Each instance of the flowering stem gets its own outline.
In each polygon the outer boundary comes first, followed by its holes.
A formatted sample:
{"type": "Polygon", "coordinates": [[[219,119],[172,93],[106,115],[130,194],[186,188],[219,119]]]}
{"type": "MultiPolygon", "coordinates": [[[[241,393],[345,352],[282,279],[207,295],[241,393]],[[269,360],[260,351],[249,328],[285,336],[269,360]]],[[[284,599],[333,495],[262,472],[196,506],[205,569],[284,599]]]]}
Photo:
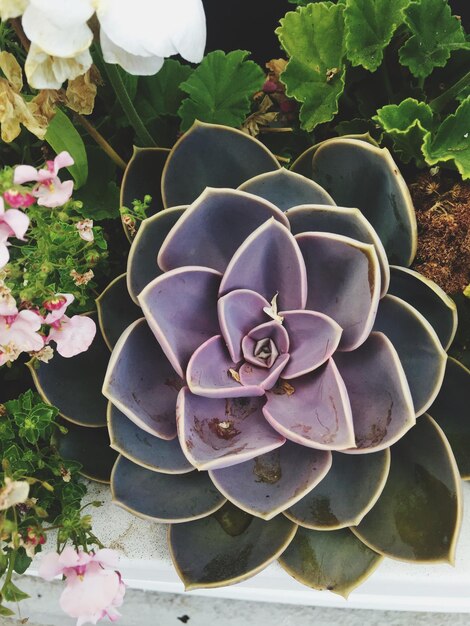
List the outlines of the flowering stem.
{"type": "Polygon", "coordinates": [[[109,80],[124,111],[142,147],[156,147],[157,144],[147,130],[135,108],[118,70],[117,66],[112,64],[104,63],[105,70],[109,80]]]}
{"type": "Polygon", "coordinates": [[[439,113],[446,106],[448,102],[455,98],[466,86],[470,84],[470,72],[468,72],[453,85],[440,95],[429,102],[429,106],[435,113],[439,113]]]}
{"type": "Polygon", "coordinates": [[[79,122],[85,129],[88,133],[118,167],[125,171],[127,166],[125,162],[117,153],[112,147],[106,140],[96,129],[84,116],[77,114],[76,117],[79,122]]]}

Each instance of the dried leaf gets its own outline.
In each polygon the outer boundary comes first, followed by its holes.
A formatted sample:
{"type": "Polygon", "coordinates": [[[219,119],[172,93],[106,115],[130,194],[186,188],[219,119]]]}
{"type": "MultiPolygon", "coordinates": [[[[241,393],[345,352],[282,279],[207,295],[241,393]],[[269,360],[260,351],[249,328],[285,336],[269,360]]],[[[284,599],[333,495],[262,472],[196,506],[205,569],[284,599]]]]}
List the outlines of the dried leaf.
{"type": "Polygon", "coordinates": [[[20,133],[21,129],[21,124],[40,139],[43,139],[46,133],[47,125],[42,124],[40,119],[36,119],[34,112],[32,103],[26,103],[20,94],[15,91],[6,79],[0,78],[0,115],[1,137],[4,142],[9,143],[13,141],[20,133]]]}
{"type": "Polygon", "coordinates": [[[66,93],[66,102],[68,107],[80,114],[89,115],[93,112],[95,100],[97,92],[97,86],[102,84],[101,76],[96,66],[92,66],[86,73],[68,82],[66,93]]]}
{"type": "Polygon", "coordinates": [[[18,93],[22,90],[23,84],[22,70],[15,57],[10,53],[3,50],[0,54],[0,68],[13,89],[18,93]]]}

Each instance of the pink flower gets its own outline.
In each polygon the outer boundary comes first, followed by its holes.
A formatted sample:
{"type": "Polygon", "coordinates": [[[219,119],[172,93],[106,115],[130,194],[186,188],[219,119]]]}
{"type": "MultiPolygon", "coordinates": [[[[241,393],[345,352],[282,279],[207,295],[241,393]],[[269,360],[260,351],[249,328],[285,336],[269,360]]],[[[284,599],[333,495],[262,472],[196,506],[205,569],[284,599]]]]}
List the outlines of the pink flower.
{"type": "Polygon", "coordinates": [[[94,239],[93,226],[93,220],[89,219],[85,219],[76,223],[76,227],[79,232],[79,236],[84,240],[91,243],[94,239]]]}
{"type": "Polygon", "coordinates": [[[120,573],[114,570],[118,561],[118,556],[115,551],[107,549],[100,550],[95,553],[87,554],[80,550],[76,551],[71,547],[66,547],[61,554],[51,553],[46,554],[42,559],[38,573],[47,580],[51,580],[60,573],[66,577],[66,587],[62,593],[60,600],[61,607],[68,615],[77,619],[77,626],[81,626],[88,622],[95,624],[106,616],[113,622],[119,618],[120,614],[116,608],[122,605],[126,587],[122,581],[120,573]]]}
{"type": "Polygon", "coordinates": [[[65,314],[67,308],[75,299],[72,294],[64,294],[60,293],[43,303],[44,308],[50,312],[44,319],[45,324],[53,325],[60,321],[65,314]]]}
{"type": "Polygon", "coordinates": [[[11,294],[11,289],[5,284],[3,280],[0,280],[0,316],[15,316],[18,312],[15,300],[11,294]]]}
{"type": "Polygon", "coordinates": [[[68,152],[63,151],[52,161],[47,161],[45,169],[36,170],[34,167],[27,165],[20,165],[15,168],[14,179],[14,184],[22,184],[33,181],[37,182],[32,191],[32,195],[38,199],[38,204],[42,206],[52,208],[64,205],[71,197],[73,190],[73,181],[67,181],[61,182],[57,174],[61,168],[70,166],[74,164],[74,160],[68,152]]]}
{"type": "Polygon", "coordinates": [[[2,197],[0,197],[0,269],[6,265],[9,260],[8,241],[8,237],[14,236],[24,241],[24,237],[29,225],[29,218],[21,211],[17,209],[10,209],[5,211],[4,201],[2,197]]]}
{"type": "Polygon", "coordinates": [[[9,205],[15,209],[22,208],[26,208],[34,204],[36,200],[35,197],[28,193],[24,193],[11,189],[4,193],[3,198],[9,205]]]}
{"type": "Polygon", "coordinates": [[[66,358],[72,357],[87,350],[91,344],[96,334],[96,324],[91,318],[84,316],[77,315],[70,318],[64,315],[61,319],[53,324],[48,336],[48,342],[55,341],[57,345],[57,352],[62,356],[66,358]]]}
{"type": "Polygon", "coordinates": [[[10,361],[14,361],[22,352],[39,351],[44,345],[44,339],[38,332],[42,324],[42,319],[36,312],[28,310],[24,310],[14,315],[6,316],[0,316],[0,366],[10,361]]]}

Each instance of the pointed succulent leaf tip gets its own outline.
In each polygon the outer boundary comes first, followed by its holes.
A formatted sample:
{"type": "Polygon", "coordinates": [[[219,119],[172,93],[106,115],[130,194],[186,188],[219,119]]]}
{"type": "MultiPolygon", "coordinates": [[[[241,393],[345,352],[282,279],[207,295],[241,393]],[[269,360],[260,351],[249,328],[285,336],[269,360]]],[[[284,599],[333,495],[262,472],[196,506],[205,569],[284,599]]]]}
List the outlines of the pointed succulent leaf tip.
{"type": "Polygon", "coordinates": [[[152,199],[147,215],[149,217],[164,209],[161,191],[161,179],[163,170],[170,151],[164,148],[140,148],[134,147],[134,151],[125,171],[121,185],[120,206],[131,208],[134,200],[139,199],[143,199],[145,195],[150,195],[152,199]]]}
{"type": "Polygon", "coordinates": [[[246,512],[266,520],[271,519],[305,496],[321,482],[331,467],[331,453],[286,442],[282,447],[232,467],[212,470],[209,475],[217,488],[231,502],[246,512]]]}
{"type": "MultiPolygon", "coordinates": [[[[28,364],[37,390],[45,402],[59,408],[61,416],[71,422],[81,426],[98,427],[106,425],[106,417],[107,403],[101,392],[101,386],[109,359],[109,350],[101,336],[98,332],[88,350],[72,358],[65,358],[56,353],[50,363],[39,362],[38,367],[28,364]]],[[[88,316],[96,320],[96,313],[88,316]]]]}
{"type": "Polygon", "coordinates": [[[448,358],[445,376],[439,394],[430,408],[429,413],[436,421],[443,430],[452,448],[462,477],[466,480],[470,480],[470,420],[468,419],[470,403],[470,370],[454,359],[448,358]]]}
{"type": "Polygon", "coordinates": [[[390,465],[390,450],[386,450],[366,455],[347,455],[340,453],[333,453],[331,469],[318,486],[298,502],[283,512],[287,517],[301,526],[316,530],[336,530],[357,525],[372,508],[383,490],[388,476],[390,465]]]}
{"type": "Polygon", "coordinates": [[[354,536],[349,529],[324,532],[299,528],[294,539],[279,560],[280,565],[292,576],[301,583],[319,591],[328,590],[347,598],[351,591],[358,586],[373,573],[384,558],[369,548],[354,536]]]}
{"type": "Polygon", "coordinates": [[[293,381],[289,384],[281,379],[274,388],[266,392],[267,402],[263,409],[264,414],[269,423],[284,436],[294,442],[309,447],[324,450],[342,450],[355,446],[351,410],[345,386],[332,359],[325,364],[312,372],[293,381]]]}
{"type": "Polygon", "coordinates": [[[233,362],[238,363],[242,358],[241,342],[244,336],[253,328],[261,323],[265,318],[266,309],[270,307],[267,300],[255,292],[247,289],[233,290],[218,300],[218,316],[220,329],[231,358],[233,362]]]}
{"type": "Polygon", "coordinates": [[[431,405],[438,393],[444,377],[447,356],[434,330],[428,321],[414,308],[403,300],[391,295],[386,295],[380,302],[373,330],[384,333],[390,340],[397,352],[405,373],[412,396],[416,416],[422,415],[431,405]]]}
{"type": "Polygon", "coordinates": [[[159,267],[157,261],[158,253],[163,242],[172,228],[183,214],[186,207],[175,207],[170,209],[166,209],[143,221],[132,243],[129,253],[127,264],[127,286],[130,296],[135,303],[139,305],[138,297],[144,288],[154,279],[163,273],[159,267]]]}
{"type": "Polygon", "coordinates": [[[196,350],[189,361],[186,374],[187,384],[193,393],[208,398],[230,398],[255,397],[264,395],[264,390],[261,386],[254,384],[246,385],[242,384],[238,376],[234,376],[233,372],[237,373],[237,364],[231,361],[221,335],[215,335],[196,350]]]}
{"type": "Polygon", "coordinates": [[[142,517],[165,523],[174,523],[200,519],[213,513],[225,503],[226,499],[217,491],[206,472],[193,472],[182,475],[160,473],[143,468],[120,456],[114,466],[111,478],[111,492],[114,503],[129,511],[142,517]]]}
{"type": "Polygon", "coordinates": [[[186,387],[179,394],[177,408],[178,437],[183,451],[190,463],[199,470],[215,469],[241,463],[279,447],[285,442],[285,438],[275,431],[265,420],[262,410],[264,399],[256,398],[230,398],[210,399],[195,395],[186,387]]]}
{"type": "Polygon", "coordinates": [[[171,151],[162,176],[162,196],[166,207],[192,203],[207,187],[237,188],[243,182],[259,174],[280,169],[280,165],[275,158],[261,142],[236,129],[196,121],[189,131],[182,136],[171,151]]]}
{"type": "Polygon", "coordinates": [[[205,341],[219,332],[217,312],[217,295],[220,283],[220,274],[214,270],[202,267],[184,267],[166,273],[152,281],[140,294],[138,299],[150,327],[170,362],[179,376],[184,377],[184,372],[191,356],[205,341]]]}
{"type": "Polygon", "coordinates": [[[441,429],[428,415],[423,415],[416,424],[391,450],[391,467],[386,485],[376,504],[357,528],[352,529],[362,542],[381,554],[405,561],[418,562],[444,562],[453,563],[456,543],[461,525],[462,507],[461,483],[456,463],[450,446],[441,429]]]}
{"type": "Polygon", "coordinates": [[[290,360],[282,374],[283,378],[288,380],[309,373],[327,361],[335,352],[341,339],[342,329],[337,323],[326,315],[311,311],[290,311],[282,313],[285,328],[289,337],[290,344],[289,348],[290,360]]]}
{"type": "Polygon", "coordinates": [[[337,138],[322,142],[313,155],[313,173],[312,178],[325,188],[332,196],[339,206],[353,206],[359,208],[378,233],[386,251],[390,262],[408,266],[414,259],[417,243],[417,230],[415,212],[407,186],[388,150],[377,148],[362,141],[344,138],[337,138]]]}
{"type": "Polygon", "coordinates": [[[335,203],[331,197],[321,186],[310,179],[283,168],[279,170],[260,175],[245,182],[238,189],[266,199],[276,205],[280,210],[285,211],[295,206],[306,204],[334,205],[335,203]]]}
{"type": "Polygon", "coordinates": [[[308,295],[306,308],[326,314],[341,326],[343,330],[339,346],[340,350],[348,351],[356,349],[367,339],[373,325],[380,295],[380,273],[377,255],[373,246],[361,243],[348,237],[326,233],[304,233],[296,236],[307,270],[308,295]]]}
{"type": "Polygon", "coordinates": [[[290,357],[288,354],[283,354],[278,356],[272,366],[268,369],[245,362],[240,368],[239,373],[240,380],[243,385],[257,385],[261,387],[265,390],[271,389],[278,381],[279,378],[289,361],[290,357]]]}
{"type": "Polygon", "coordinates": [[[230,189],[206,189],[189,208],[170,232],[161,247],[158,256],[158,264],[165,271],[189,265],[207,266],[223,273],[234,253],[250,234],[272,217],[288,228],[289,224],[285,216],[276,206],[261,198],[243,192],[230,189]]]}
{"type": "Polygon", "coordinates": [[[366,244],[373,244],[377,255],[381,273],[381,296],[385,295],[389,287],[390,277],[390,270],[386,253],[382,243],[373,227],[358,209],[341,207],[326,207],[322,205],[310,205],[295,206],[286,212],[291,228],[292,234],[297,235],[306,232],[320,232],[331,233],[346,236],[366,244]]]}
{"type": "Polygon", "coordinates": [[[404,300],[420,312],[434,328],[445,350],[448,350],[454,338],[457,328],[457,308],[454,302],[437,284],[411,269],[391,265],[391,279],[389,293],[404,300]]]}
{"type": "Polygon", "coordinates": [[[57,430],[54,436],[54,443],[61,457],[67,460],[73,460],[81,464],[80,474],[92,480],[109,484],[111,476],[111,471],[117,457],[117,453],[111,449],[107,427],[94,428],[92,432],[88,427],[80,426],[69,422],[65,424],[68,431],[64,434],[57,430]]]}
{"type": "Polygon", "coordinates": [[[177,395],[184,383],[174,371],[159,345],[155,340],[144,318],[133,323],[121,336],[110,359],[103,386],[103,394],[121,411],[140,428],[153,436],[168,440],[176,438],[176,414],[175,410],[177,395]]]}
{"type": "Polygon", "coordinates": [[[230,262],[221,281],[219,295],[223,295],[235,289],[250,289],[260,294],[269,301],[278,292],[278,307],[284,310],[305,308],[307,296],[307,288],[305,264],[297,242],[286,227],[271,218],[251,234],[242,244],[235,253],[230,262]]]}
{"type": "Polygon", "coordinates": [[[363,453],[379,451],[388,447],[400,439],[416,422],[412,398],[405,374],[397,353],[391,342],[383,333],[373,332],[361,347],[352,352],[336,353],[335,361],[346,387],[351,406],[355,437],[355,447],[344,452],[353,453],[363,453]]]}
{"type": "Polygon", "coordinates": [[[279,557],[292,540],[298,527],[281,515],[268,522],[246,515],[246,520],[244,524],[237,523],[240,517],[240,510],[228,503],[214,515],[192,523],[172,525],[169,532],[169,547],[175,569],[185,585],[186,591],[201,588],[215,588],[237,583],[247,579],[258,573],[279,557]],[[236,527],[235,532],[229,530],[236,527]]]}
{"type": "Polygon", "coordinates": [[[170,441],[164,440],[147,433],[140,428],[118,409],[109,402],[108,409],[108,428],[112,448],[134,463],[150,470],[171,474],[183,474],[194,470],[194,468],[184,455],[177,438],[170,441]]]}
{"type": "Polygon", "coordinates": [[[122,274],[113,280],[106,288],[96,300],[99,323],[102,335],[105,342],[109,349],[112,350],[123,331],[132,323],[142,316],[142,310],[130,299],[126,283],[126,274],[122,274]]]}

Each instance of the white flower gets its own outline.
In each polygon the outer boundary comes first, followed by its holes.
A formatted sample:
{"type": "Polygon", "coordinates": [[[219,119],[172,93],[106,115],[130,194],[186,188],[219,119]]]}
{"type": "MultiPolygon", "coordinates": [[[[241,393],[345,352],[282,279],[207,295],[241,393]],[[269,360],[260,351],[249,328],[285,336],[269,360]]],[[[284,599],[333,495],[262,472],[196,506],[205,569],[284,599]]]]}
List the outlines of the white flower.
{"type": "Polygon", "coordinates": [[[29,493],[29,484],[25,481],[12,481],[9,477],[5,477],[5,483],[4,487],[0,489],[0,510],[5,510],[13,506],[24,502],[27,500],[29,493]]]}
{"type": "Polygon", "coordinates": [[[24,11],[28,4],[28,0],[0,0],[0,20],[3,21],[20,16],[24,11]]]}
{"type": "Polygon", "coordinates": [[[93,225],[93,220],[89,219],[85,219],[76,223],[76,227],[78,231],[80,238],[88,242],[92,242],[94,240],[93,225]]]}
{"type": "Polygon", "coordinates": [[[203,58],[206,36],[205,14],[201,0],[135,0],[131,3],[127,0],[30,0],[24,12],[22,22],[25,33],[32,43],[26,65],[26,71],[30,84],[37,88],[57,88],[59,81],[78,76],[78,68],[83,67],[84,74],[91,65],[89,49],[94,35],[87,23],[95,12],[100,24],[100,41],[104,59],[109,63],[119,64],[128,72],[135,75],[152,75],[159,71],[166,57],[177,54],[191,62],[198,62],[203,58]]]}

